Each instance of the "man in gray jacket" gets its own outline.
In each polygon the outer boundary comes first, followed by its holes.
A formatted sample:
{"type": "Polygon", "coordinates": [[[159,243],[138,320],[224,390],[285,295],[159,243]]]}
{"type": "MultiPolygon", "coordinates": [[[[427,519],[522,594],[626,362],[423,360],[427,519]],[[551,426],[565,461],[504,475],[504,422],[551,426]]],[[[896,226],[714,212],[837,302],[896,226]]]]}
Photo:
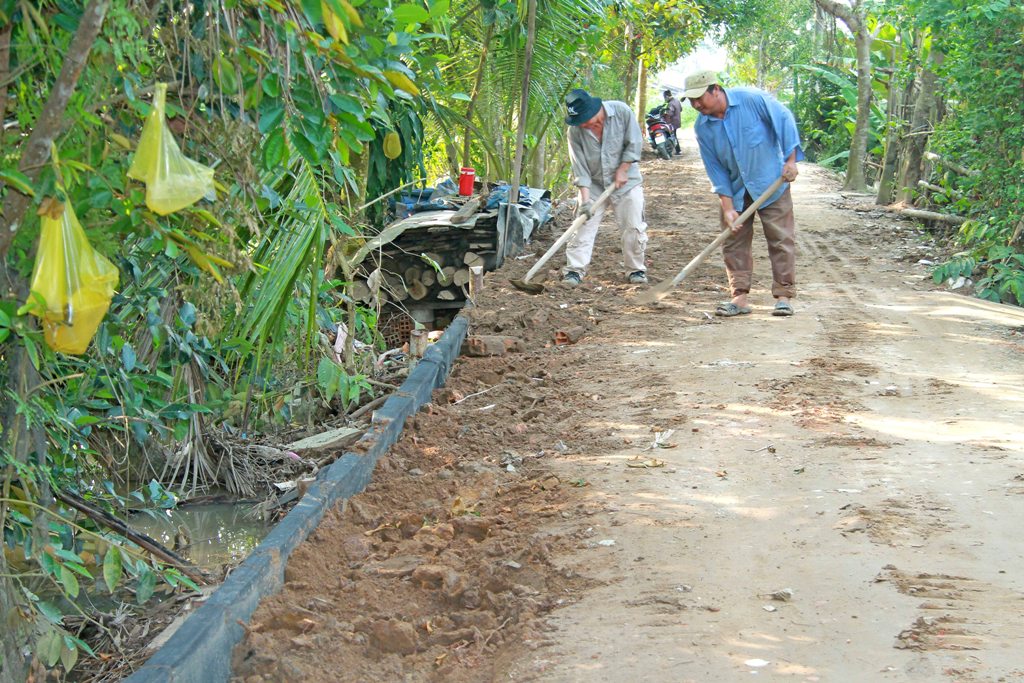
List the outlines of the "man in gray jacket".
{"type": "Polygon", "coordinates": [[[591,260],[595,239],[606,206],[593,208],[591,201],[611,186],[617,188],[609,198],[619,227],[626,280],[632,284],[647,284],[645,250],[647,239],[641,174],[639,168],[643,139],[639,125],[630,107],[619,101],[603,101],[581,89],[574,89],[566,98],[569,155],[575,184],[578,189],[579,213],[590,216],[566,246],[566,266],[563,270],[563,282],[575,286],[581,283],[591,260]]]}
{"type": "Polygon", "coordinates": [[[671,90],[665,88],[663,95],[665,102],[665,108],[664,119],[668,124],[672,126],[675,137],[675,154],[681,154],[681,149],[679,143],[679,129],[681,125],[681,116],[682,106],[679,100],[674,97],[671,90]]]}

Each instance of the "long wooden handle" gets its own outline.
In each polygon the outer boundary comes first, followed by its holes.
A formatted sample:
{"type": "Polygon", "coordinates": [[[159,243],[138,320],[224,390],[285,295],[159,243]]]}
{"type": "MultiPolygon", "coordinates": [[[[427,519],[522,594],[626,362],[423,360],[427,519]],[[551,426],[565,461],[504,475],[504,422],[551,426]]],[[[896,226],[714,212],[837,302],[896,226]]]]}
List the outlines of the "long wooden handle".
{"type": "Polygon", "coordinates": [[[784,178],[780,177],[755,200],[745,210],[730,227],[724,230],[706,247],[696,256],[671,280],[665,280],[640,295],[637,300],[645,304],[652,303],[661,299],[684,279],[716,249],[721,246],[731,233],[732,228],[745,222],[784,182],[784,178]]]}
{"type": "MultiPolygon", "coordinates": [[[[528,282],[553,255],[558,249],[570,239],[589,217],[585,214],[580,214],[566,230],[551,246],[534,265],[527,273],[523,280],[524,282],[528,282]]],[[[614,183],[604,191],[592,205],[592,210],[597,209],[605,203],[615,189],[614,183]]]]}
{"type": "Polygon", "coordinates": [[[738,218],[727,228],[720,233],[718,237],[688,263],[676,276],[671,282],[672,287],[676,286],[684,279],[716,249],[722,245],[736,226],[741,225],[783,184],[784,180],[781,176],[770,186],[742,212],[738,218]]]}

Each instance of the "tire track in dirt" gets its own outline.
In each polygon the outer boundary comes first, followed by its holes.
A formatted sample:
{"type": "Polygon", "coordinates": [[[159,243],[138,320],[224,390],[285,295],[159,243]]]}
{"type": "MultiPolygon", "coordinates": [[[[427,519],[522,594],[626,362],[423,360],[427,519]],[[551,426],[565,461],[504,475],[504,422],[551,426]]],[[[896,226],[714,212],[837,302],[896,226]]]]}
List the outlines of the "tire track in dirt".
{"type": "MultiPolygon", "coordinates": [[[[893,255],[913,253],[917,231],[895,221],[885,225],[822,204],[829,192],[798,202],[800,293],[796,319],[781,322],[767,317],[766,266],[763,257],[755,266],[754,315],[726,322],[707,315],[726,296],[722,267],[711,258],[655,311],[634,312],[585,340],[585,352],[595,363],[618,360],[597,374],[618,376],[617,386],[640,392],[646,413],[621,414],[609,398],[591,421],[623,437],[619,454],[592,454],[597,486],[610,507],[595,519],[595,531],[623,545],[586,566],[608,583],[597,595],[550,617],[562,634],[549,651],[531,662],[543,681],[619,680],[626,675],[653,680],[736,680],[750,678],[744,656],[771,660],[774,673],[852,680],[931,680],[973,667],[961,659],[897,655],[896,636],[916,619],[912,604],[870,588],[872,570],[925,552],[936,568],[986,561],[973,547],[972,525],[986,520],[982,512],[951,497],[976,501],[968,490],[952,494],[945,483],[921,477],[919,467],[933,474],[942,463],[953,467],[963,450],[948,442],[934,443],[934,414],[962,401],[962,386],[949,377],[967,372],[959,348],[931,348],[949,341],[960,316],[938,315],[929,296],[906,288],[929,289],[923,268],[905,264],[893,255]],[[802,599],[779,607],[792,626],[781,630],[761,611],[758,596],[793,581],[795,569],[802,599]],[[681,423],[673,450],[649,450],[652,430],[681,423]],[[625,475],[624,462],[638,455],[665,459],[664,468],[625,475]],[[670,376],[675,396],[645,387],[644,377],[670,376]],[[587,613],[588,606],[618,626],[612,629],[587,613]],[[626,643],[609,654],[599,648],[617,639],[626,643]],[[802,548],[818,548],[829,557],[808,558],[802,548]],[[862,657],[834,645],[853,641],[862,657]],[[859,623],[837,620],[839,612],[865,619],[859,623]],[[657,653],[658,670],[644,660],[644,653],[657,653]],[[773,539],[764,548],[750,538],[773,539]],[[777,519],[777,529],[756,519],[777,519]],[[762,343],[773,352],[757,354],[762,343]]],[[[714,202],[693,198],[669,212],[652,189],[651,219],[663,219],[666,230],[651,232],[671,243],[654,250],[668,268],[651,267],[667,278],[712,236],[714,202]]],[[[987,653],[990,670],[1013,670],[996,642],[987,653]]],[[[596,259],[615,258],[614,240],[599,241],[596,259]]],[[[649,185],[665,181],[664,162],[645,172],[649,185]]],[[[603,285],[614,280],[614,269],[595,267],[593,277],[603,285]]],[[[825,174],[810,167],[801,179],[822,183],[825,174]]]]}
{"type": "MultiPolygon", "coordinates": [[[[864,315],[854,322],[825,326],[839,329],[830,335],[838,348],[853,348],[852,354],[880,357],[889,361],[877,368],[883,389],[864,393],[897,403],[885,412],[896,421],[936,410],[946,395],[962,396],[966,369],[949,323],[956,319],[969,325],[970,315],[963,317],[970,304],[957,316],[940,315],[918,302],[908,303],[906,295],[875,286],[872,277],[851,273],[850,282],[835,288],[849,302],[860,302],[864,315]],[[907,349],[915,338],[937,340],[928,356],[908,355],[907,349]],[[874,355],[865,347],[864,338],[874,336],[881,342],[874,355]]],[[[944,599],[920,604],[923,613],[897,635],[894,647],[918,651],[999,649],[1019,646],[1024,635],[1017,620],[1006,618],[1006,605],[1021,605],[1022,594],[981,581],[943,574],[906,574],[889,565],[877,580],[893,584],[901,594],[944,599]]],[[[864,530],[873,543],[894,547],[923,548],[936,544],[937,536],[951,534],[953,527],[968,531],[972,525],[953,521],[978,517],[976,512],[968,515],[951,500],[947,491],[926,485],[920,492],[892,491],[895,495],[869,505],[851,504],[835,526],[844,536],[864,530]]],[[[844,274],[851,271],[843,254],[852,247],[850,240],[812,234],[800,244],[828,262],[842,264],[844,274]]],[[[990,680],[981,667],[970,661],[943,671],[958,680],[990,680]]],[[[945,423],[956,424],[959,410],[945,423]]],[[[975,449],[985,442],[974,441],[975,449]]]]}
{"type": "MultiPolygon", "coordinates": [[[[874,581],[892,585],[898,592],[922,601],[917,605],[920,613],[911,626],[898,633],[894,647],[922,652],[945,650],[956,651],[980,651],[991,648],[1016,648],[1024,637],[1024,627],[1019,619],[1009,616],[1014,610],[1019,614],[1024,607],[1024,595],[980,581],[961,576],[908,572],[889,565],[881,571],[874,581]]],[[[977,670],[977,666],[968,666],[949,673],[970,679],[977,670]]],[[[1015,672],[1017,678],[1024,676],[1024,666],[1015,672]]]]}
{"type": "MultiPolygon", "coordinates": [[[[865,274],[848,264],[845,253],[856,253],[861,240],[834,239],[835,231],[824,233],[804,232],[801,248],[839,269],[846,276],[835,292],[850,303],[858,303],[862,314],[852,321],[825,324],[836,349],[849,349],[850,355],[881,357],[889,361],[876,369],[879,390],[864,393],[902,404],[889,409],[889,416],[898,419],[936,410],[936,399],[962,394],[965,367],[956,343],[940,342],[951,337],[951,316],[938,316],[919,303],[909,303],[904,294],[876,286],[874,273],[865,274]],[[932,352],[926,357],[916,356],[911,369],[906,349],[912,339],[936,339],[932,352]],[[875,354],[865,347],[865,339],[873,337],[881,342],[875,354]],[[909,406],[906,399],[921,397],[909,406]]],[[[1021,604],[1022,594],[989,583],[939,573],[910,575],[889,566],[876,580],[893,584],[901,594],[944,599],[920,604],[921,614],[897,634],[894,647],[916,651],[998,649],[1019,646],[1023,635],[1018,620],[1006,619],[1005,606],[1021,604]]],[[[892,491],[895,495],[867,505],[852,502],[834,527],[845,536],[861,531],[874,543],[892,547],[925,548],[951,533],[953,526],[969,530],[971,526],[953,521],[976,516],[957,509],[946,491],[926,486],[922,492],[892,491]]],[[[973,661],[947,668],[944,673],[960,680],[990,680],[973,661]]],[[[952,414],[946,423],[958,422],[952,414]]]]}

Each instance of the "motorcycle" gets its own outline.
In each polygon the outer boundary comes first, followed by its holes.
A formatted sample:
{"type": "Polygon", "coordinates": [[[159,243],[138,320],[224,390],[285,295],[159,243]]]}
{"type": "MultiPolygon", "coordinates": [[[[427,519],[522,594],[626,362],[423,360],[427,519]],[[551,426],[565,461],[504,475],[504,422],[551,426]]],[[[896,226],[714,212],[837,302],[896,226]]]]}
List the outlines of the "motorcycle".
{"type": "Polygon", "coordinates": [[[664,120],[663,116],[665,109],[665,105],[659,105],[648,112],[645,118],[650,143],[659,157],[666,160],[670,159],[677,145],[676,138],[676,133],[672,126],[664,120]]]}

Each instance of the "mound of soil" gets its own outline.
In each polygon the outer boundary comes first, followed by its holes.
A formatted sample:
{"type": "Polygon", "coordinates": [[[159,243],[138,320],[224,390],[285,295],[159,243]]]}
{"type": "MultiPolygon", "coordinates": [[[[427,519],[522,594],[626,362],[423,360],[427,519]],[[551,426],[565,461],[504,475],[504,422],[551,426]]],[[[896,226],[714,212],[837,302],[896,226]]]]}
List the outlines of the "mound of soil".
{"type": "MultiPolygon", "coordinates": [[[[572,347],[555,343],[577,341],[608,312],[593,292],[578,292],[588,306],[560,306],[560,296],[523,294],[489,274],[487,286],[472,310],[470,341],[484,339],[479,356],[460,358],[445,387],[435,392],[434,402],[407,424],[400,442],[379,462],[369,489],[328,514],[314,535],[297,550],[287,565],[284,590],[261,606],[234,658],[235,681],[482,680],[497,675],[512,657],[510,649],[537,647],[544,640],[536,617],[566,603],[591,583],[570,570],[561,570],[552,558],[580,543],[586,512],[574,490],[584,482],[564,481],[551,473],[545,461],[569,449],[564,440],[577,418],[573,398],[562,385],[578,360],[572,347]],[[505,663],[493,653],[506,652],[505,663]]],[[[575,449],[598,445],[573,440],[575,449]]],[[[576,294],[557,284],[559,295],[576,294]]]]}
{"type": "MultiPolygon", "coordinates": [[[[573,289],[559,281],[564,254],[556,254],[533,282],[544,283],[545,291],[535,296],[516,289],[509,281],[523,278],[535,259],[514,260],[486,276],[484,289],[464,312],[470,319],[469,338],[445,387],[435,392],[433,403],[407,424],[402,439],[378,465],[368,489],[331,513],[288,562],[283,591],[261,605],[234,655],[234,681],[490,680],[509,674],[523,654],[545,644],[543,614],[571,603],[596,582],[560,565],[556,560],[595,543],[588,519],[606,507],[580,495],[588,483],[583,469],[578,477],[565,475],[564,458],[604,453],[624,444],[609,431],[583,429],[588,404],[603,400],[602,393],[579,395],[579,387],[589,379],[596,359],[577,345],[603,326],[615,328],[619,318],[637,308],[631,300],[642,289],[624,282],[616,236],[610,219],[602,228],[591,269],[582,285],[573,289]],[[564,460],[555,475],[552,459],[564,460]]],[[[530,245],[539,257],[572,221],[571,212],[565,212],[530,245]]],[[[664,179],[652,192],[654,202],[679,201],[679,196],[664,179]]],[[[704,323],[703,315],[682,315],[686,325],[704,323]]],[[[649,306],[644,312],[656,319],[665,312],[649,306]]],[[[661,247],[648,250],[657,260],[661,247]]]]}

